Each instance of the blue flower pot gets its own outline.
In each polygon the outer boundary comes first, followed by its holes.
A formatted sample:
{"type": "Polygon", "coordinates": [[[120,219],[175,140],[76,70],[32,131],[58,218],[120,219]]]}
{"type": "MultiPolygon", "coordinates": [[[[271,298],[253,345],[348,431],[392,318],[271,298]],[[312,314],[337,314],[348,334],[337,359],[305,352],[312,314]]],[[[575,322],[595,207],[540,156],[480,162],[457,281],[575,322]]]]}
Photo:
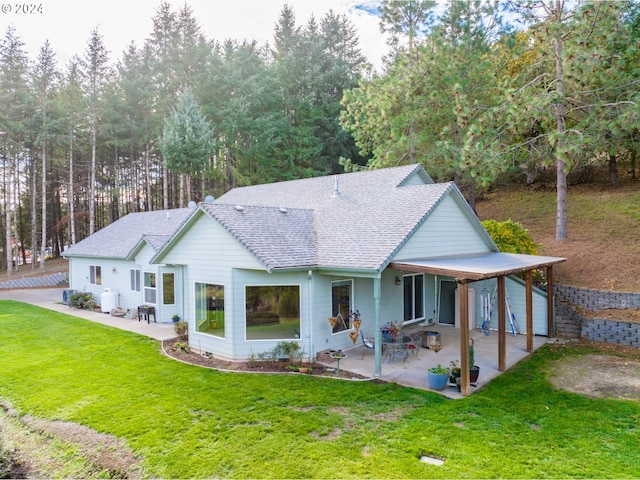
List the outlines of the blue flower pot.
{"type": "Polygon", "coordinates": [[[428,370],[428,381],[431,388],[435,390],[442,390],[446,387],[448,380],[448,373],[440,374],[434,373],[428,370]]]}

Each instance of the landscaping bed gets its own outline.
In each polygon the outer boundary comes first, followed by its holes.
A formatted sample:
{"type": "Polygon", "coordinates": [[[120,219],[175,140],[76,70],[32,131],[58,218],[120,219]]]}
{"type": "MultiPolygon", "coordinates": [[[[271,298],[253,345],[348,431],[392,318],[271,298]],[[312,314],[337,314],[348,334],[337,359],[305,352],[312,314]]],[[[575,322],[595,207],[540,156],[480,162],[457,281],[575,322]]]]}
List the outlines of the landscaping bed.
{"type": "MultiPolygon", "coordinates": [[[[227,371],[257,373],[290,373],[301,374],[295,369],[300,368],[306,368],[310,370],[305,374],[320,376],[338,378],[338,373],[335,367],[319,364],[321,363],[300,362],[293,364],[285,359],[277,361],[230,361],[217,358],[209,354],[198,353],[188,348],[182,348],[183,342],[173,339],[162,341],[162,347],[163,351],[167,356],[186,363],[211,368],[222,371],[227,371]]],[[[339,373],[339,378],[348,379],[366,379],[367,377],[350,372],[342,370],[339,373]]]]}

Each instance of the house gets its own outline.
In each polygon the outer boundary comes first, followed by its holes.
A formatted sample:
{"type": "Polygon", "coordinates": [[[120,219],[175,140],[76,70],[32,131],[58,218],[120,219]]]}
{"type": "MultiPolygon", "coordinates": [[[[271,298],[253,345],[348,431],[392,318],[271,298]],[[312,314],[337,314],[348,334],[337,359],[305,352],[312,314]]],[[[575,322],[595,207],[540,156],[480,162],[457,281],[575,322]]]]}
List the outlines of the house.
{"type": "Polygon", "coordinates": [[[133,213],[127,215],[67,249],[62,254],[69,259],[69,283],[71,288],[78,291],[91,292],[99,304],[106,289],[112,290],[117,297],[117,303],[124,308],[135,310],[139,305],[151,305],[155,307],[155,316],[157,321],[170,322],[173,315],[178,315],[182,312],[183,290],[175,287],[183,284],[181,268],[165,265],[151,264],[149,261],[165,244],[195,210],[190,208],[133,213]]]}
{"type": "MultiPolygon", "coordinates": [[[[500,253],[454,183],[435,183],[419,164],[399,167],[236,188],[212,202],[203,202],[194,209],[133,215],[157,215],[158,219],[130,220],[128,216],[81,242],[66,253],[71,263],[71,288],[96,287],[94,267],[101,266],[101,286],[119,290],[122,307],[130,308],[142,302],[156,305],[160,321],[168,321],[174,311],[188,321],[190,346],[229,359],[244,359],[272,348],[280,341],[298,341],[309,358],[326,349],[343,349],[353,345],[350,333],[355,330],[350,312],[360,311],[364,334],[377,337],[375,375],[381,375],[380,326],[388,321],[478,328],[482,322],[482,301],[493,296],[499,330],[505,328],[504,296],[516,317],[527,320],[519,328],[529,336],[552,334],[553,309],[547,293],[532,286],[531,270],[544,267],[549,271],[561,258],[500,253]],[[156,231],[163,214],[174,220],[174,231],[156,231]],[[143,272],[142,292],[135,289],[134,270],[143,272]],[[525,281],[513,275],[524,271],[525,281]],[[144,289],[156,289],[153,296],[144,289]]],[[[461,345],[467,344],[468,329],[461,328],[461,345]]],[[[465,349],[461,347],[461,363],[469,360],[465,349]]]]}

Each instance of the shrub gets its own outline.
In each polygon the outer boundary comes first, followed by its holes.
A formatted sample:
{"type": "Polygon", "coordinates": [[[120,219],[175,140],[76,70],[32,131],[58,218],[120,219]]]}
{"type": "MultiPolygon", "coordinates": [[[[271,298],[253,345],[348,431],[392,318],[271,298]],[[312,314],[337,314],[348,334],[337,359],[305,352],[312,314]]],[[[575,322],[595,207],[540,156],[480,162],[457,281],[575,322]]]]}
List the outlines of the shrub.
{"type": "MultiPolygon", "coordinates": [[[[537,255],[537,249],[539,245],[535,243],[532,237],[522,224],[509,220],[501,222],[492,219],[481,222],[500,251],[501,252],[522,254],[537,255]]],[[[538,284],[543,284],[546,280],[543,273],[536,270],[533,275],[534,282],[538,284]]],[[[516,275],[524,279],[524,273],[516,275]]]]}
{"type": "Polygon", "coordinates": [[[289,342],[282,341],[277,344],[276,348],[289,359],[290,362],[294,364],[300,363],[305,352],[298,342],[294,341],[287,341],[289,342]]]}
{"type": "Polygon", "coordinates": [[[188,336],[188,323],[185,321],[179,321],[175,323],[174,324],[174,330],[180,340],[185,341],[187,340],[188,336]]]}
{"type": "Polygon", "coordinates": [[[499,222],[495,220],[486,220],[481,222],[501,252],[536,255],[538,244],[535,243],[528,231],[520,223],[509,220],[503,222],[499,222]]]}
{"type": "Polygon", "coordinates": [[[94,310],[97,308],[97,304],[95,301],[91,292],[81,292],[77,291],[69,296],[70,306],[79,309],[94,310]]]}

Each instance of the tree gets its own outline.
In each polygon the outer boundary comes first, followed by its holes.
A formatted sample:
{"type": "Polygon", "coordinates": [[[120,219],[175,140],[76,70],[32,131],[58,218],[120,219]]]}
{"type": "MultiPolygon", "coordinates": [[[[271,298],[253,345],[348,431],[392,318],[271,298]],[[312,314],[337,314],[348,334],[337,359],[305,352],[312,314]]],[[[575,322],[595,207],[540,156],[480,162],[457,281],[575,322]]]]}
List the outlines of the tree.
{"type": "Polygon", "coordinates": [[[401,49],[403,37],[406,37],[409,52],[413,52],[416,38],[427,33],[434,22],[433,10],[436,5],[436,0],[383,0],[380,9],[380,28],[383,33],[389,33],[390,35],[388,42],[392,48],[392,53],[397,56],[401,49]]]}
{"type": "MultiPolygon", "coordinates": [[[[47,170],[46,165],[47,143],[52,137],[53,120],[51,114],[54,92],[59,74],[56,67],[55,55],[51,49],[50,44],[46,41],[39,54],[38,61],[35,66],[33,82],[37,104],[36,116],[39,120],[39,141],[41,148],[42,165],[41,174],[41,223],[40,262],[40,268],[45,269],[45,252],[47,244],[47,170]]],[[[33,248],[32,261],[35,265],[35,244],[36,220],[35,201],[33,201],[31,214],[32,224],[32,244],[33,248]]],[[[35,184],[32,191],[32,199],[36,198],[35,184]]]]}
{"type": "Polygon", "coordinates": [[[345,93],[343,104],[346,110],[341,117],[342,125],[353,134],[362,152],[371,152],[373,157],[368,163],[369,168],[379,168],[405,163],[421,162],[435,179],[442,180],[455,180],[457,184],[468,188],[468,200],[473,209],[476,183],[484,174],[490,181],[493,170],[480,163],[474,165],[466,148],[466,138],[475,128],[484,111],[496,103],[495,78],[496,69],[493,62],[492,47],[503,31],[497,5],[486,2],[458,2],[452,1],[421,44],[413,47],[413,52],[401,53],[384,76],[361,82],[358,88],[345,93]]]}
{"type": "Polygon", "coordinates": [[[81,120],[85,105],[85,101],[82,90],[80,66],[81,59],[74,57],[68,62],[58,97],[59,105],[58,109],[63,112],[60,121],[67,148],[68,167],[67,200],[68,204],[67,209],[71,245],[76,244],[75,197],[75,182],[74,171],[76,148],[76,141],[79,135],[79,131],[82,127],[81,120]]]}
{"type": "Polygon", "coordinates": [[[97,29],[94,29],[91,34],[82,63],[83,71],[84,87],[87,98],[91,144],[91,159],[89,175],[89,235],[93,234],[95,230],[96,206],[96,158],[97,140],[103,91],[105,84],[110,73],[108,62],[108,52],[105,47],[103,40],[97,29]]]}
{"type": "MultiPolygon", "coordinates": [[[[211,136],[211,126],[202,113],[190,89],[186,88],[179,96],[177,104],[164,124],[163,137],[161,148],[168,170],[182,175],[195,174],[203,169],[212,151],[211,136]]],[[[182,204],[182,195],[180,200],[182,204]]]]}
{"type": "Polygon", "coordinates": [[[5,215],[5,233],[4,250],[8,276],[13,273],[13,264],[14,229],[17,229],[17,222],[11,220],[15,211],[18,200],[17,191],[19,183],[19,159],[23,157],[29,117],[32,113],[29,98],[27,75],[29,64],[28,58],[23,48],[24,44],[17,35],[13,27],[8,27],[0,44],[0,103],[3,107],[0,111],[0,154],[2,161],[3,206],[5,215]]]}

